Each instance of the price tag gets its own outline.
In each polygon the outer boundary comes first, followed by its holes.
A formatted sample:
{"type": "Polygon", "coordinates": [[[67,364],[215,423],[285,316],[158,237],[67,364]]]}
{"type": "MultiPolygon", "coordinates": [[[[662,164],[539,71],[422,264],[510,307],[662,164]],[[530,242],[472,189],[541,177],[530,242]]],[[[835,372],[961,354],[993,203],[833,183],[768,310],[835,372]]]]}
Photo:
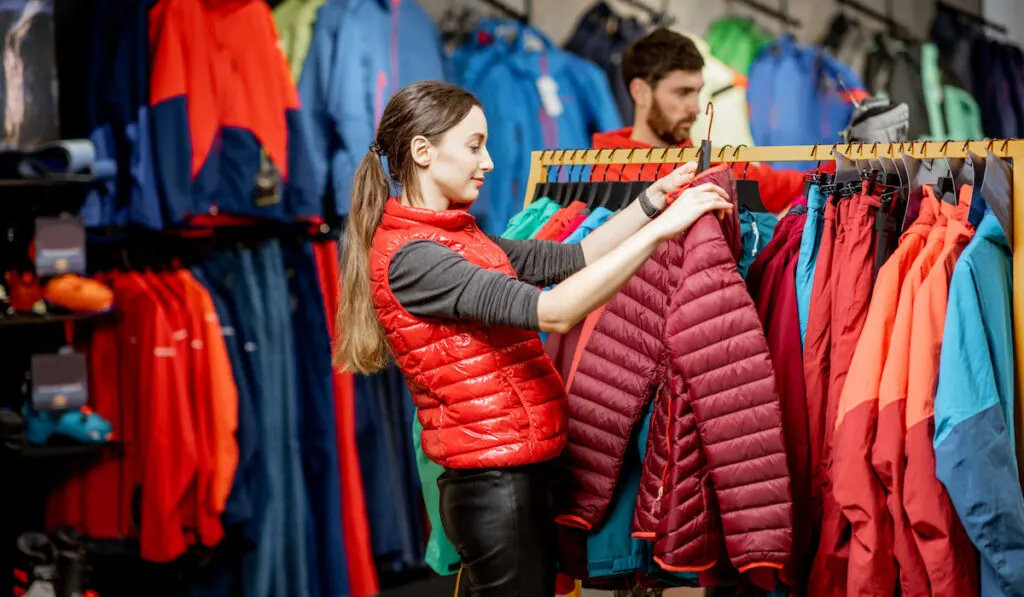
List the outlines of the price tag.
{"type": "Polygon", "coordinates": [[[260,207],[266,207],[275,205],[281,202],[281,176],[279,171],[275,164],[271,161],[265,151],[260,151],[260,169],[256,175],[256,191],[255,204],[260,207]]]}
{"type": "Polygon", "coordinates": [[[563,113],[564,107],[559,96],[557,83],[550,75],[543,75],[537,79],[536,85],[544,108],[549,117],[556,118],[563,113]]]}
{"type": "Polygon", "coordinates": [[[81,218],[68,216],[58,218],[46,217],[35,218],[35,267],[37,276],[42,277],[71,273],[86,274],[85,231],[81,218]]]}
{"type": "Polygon", "coordinates": [[[34,409],[40,411],[62,410],[81,407],[87,405],[88,391],[88,369],[85,355],[77,353],[67,354],[48,354],[32,355],[31,360],[32,392],[32,404],[34,409]]]}

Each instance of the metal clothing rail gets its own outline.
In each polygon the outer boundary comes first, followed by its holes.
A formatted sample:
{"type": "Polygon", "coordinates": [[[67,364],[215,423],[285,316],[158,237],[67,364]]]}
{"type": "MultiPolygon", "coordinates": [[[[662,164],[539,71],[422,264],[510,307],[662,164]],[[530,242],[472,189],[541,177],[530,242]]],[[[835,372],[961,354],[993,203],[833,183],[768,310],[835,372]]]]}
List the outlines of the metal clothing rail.
{"type": "MultiPolygon", "coordinates": [[[[1024,233],[1016,232],[1024,230],[1024,139],[979,141],[924,141],[897,143],[849,144],[802,146],[725,146],[711,149],[711,163],[834,161],[836,152],[853,160],[868,160],[884,157],[898,159],[903,154],[918,159],[967,158],[970,154],[985,155],[988,150],[998,157],[1011,159],[1022,166],[1012,170],[1012,199],[1014,238],[1009,239],[1013,252],[1013,303],[1015,366],[1015,419],[1018,462],[1024,470],[1024,407],[1021,400],[1024,365],[1024,233]]],[[[551,150],[533,152],[524,205],[528,205],[533,198],[538,184],[547,181],[548,166],[575,166],[667,164],[681,164],[698,159],[698,149],[692,148],[551,150]]]]}

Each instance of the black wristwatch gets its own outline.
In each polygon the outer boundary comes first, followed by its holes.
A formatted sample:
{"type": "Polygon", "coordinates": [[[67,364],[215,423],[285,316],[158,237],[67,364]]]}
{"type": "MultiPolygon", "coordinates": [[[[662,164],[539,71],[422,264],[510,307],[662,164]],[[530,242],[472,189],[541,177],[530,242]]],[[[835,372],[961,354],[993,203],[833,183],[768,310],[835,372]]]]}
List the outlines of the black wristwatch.
{"type": "Polygon", "coordinates": [[[659,215],[662,212],[652,203],[647,194],[647,190],[646,189],[639,194],[638,200],[642,210],[648,218],[652,219],[659,215]]]}

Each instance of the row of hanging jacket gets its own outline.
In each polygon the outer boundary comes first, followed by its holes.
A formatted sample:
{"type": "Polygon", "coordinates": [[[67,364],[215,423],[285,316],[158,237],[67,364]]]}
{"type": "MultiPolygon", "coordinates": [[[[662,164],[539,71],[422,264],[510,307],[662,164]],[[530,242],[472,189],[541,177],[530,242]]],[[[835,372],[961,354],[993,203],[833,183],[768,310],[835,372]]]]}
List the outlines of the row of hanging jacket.
{"type": "Polygon", "coordinates": [[[114,291],[116,319],[96,324],[87,340],[91,409],[112,423],[121,448],[105,454],[95,466],[83,469],[52,492],[48,506],[48,528],[72,525],[95,541],[137,540],[138,553],[126,549],[116,574],[107,575],[113,595],[126,588],[114,576],[130,577],[138,558],[158,564],[170,564],[177,589],[215,595],[372,595],[378,592],[357,447],[353,389],[331,370],[330,308],[337,306],[337,244],[270,240],[241,248],[208,251],[189,268],[149,264],[141,269],[116,268],[97,276],[114,291]],[[194,569],[178,565],[202,559],[206,564],[194,569]]]}
{"type": "MultiPolygon", "coordinates": [[[[274,15],[302,103],[301,117],[309,132],[303,152],[309,159],[297,167],[297,182],[311,195],[326,197],[326,211],[345,217],[349,212],[353,175],[376,133],[376,127],[388,101],[400,88],[421,80],[452,80],[438,29],[416,0],[377,2],[350,2],[342,0],[284,0],[275,7],[274,15]]],[[[420,568],[432,556],[424,551],[427,541],[420,500],[421,486],[416,467],[419,433],[412,433],[414,412],[409,392],[399,371],[392,365],[374,375],[345,375],[351,385],[355,406],[351,414],[358,428],[358,454],[361,465],[372,556],[383,572],[401,572],[420,568]]],[[[439,521],[434,520],[432,533],[441,533],[439,521]]],[[[487,219],[486,206],[480,216],[487,219]]],[[[492,119],[492,133],[498,124],[492,119]]]]}
{"type": "Polygon", "coordinates": [[[350,2],[346,0],[286,0],[275,7],[274,14],[302,105],[299,117],[304,133],[296,150],[304,159],[295,163],[294,181],[303,197],[327,198],[327,211],[343,216],[348,214],[354,173],[375,137],[377,124],[389,99],[401,88],[421,80],[449,80],[439,32],[428,15],[415,0],[392,0],[376,2],[350,2]]]}
{"type": "Polygon", "coordinates": [[[1022,134],[1024,118],[1024,79],[1020,74],[1024,56],[1018,46],[991,38],[976,20],[967,20],[962,12],[940,4],[936,6],[935,17],[931,25],[929,39],[918,40],[902,29],[892,30],[898,23],[890,24],[887,30],[868,35],[857,11],[840,10],[833,18],[822,44],[839,58],[855,66],[869,91],[876,94],[883,93],[898,103],[905,103],[911,108],[910,138],[916,140],[959,140],[989,138],[1015,138],[1022,134]]]}
{"type": "Polygon", "coordinates": [[[483,231],[497,235],[501,234],[512,215],[518,211],[525,191],[531,153],[536,150],[588,146],[593,133],[620,128],[622,124],[607,78],[597,65],[559,48],[537,29],[516,21],[483,19],[468,38],[453,54],[451,67],[456,83],[474,93],[481,101],[489,126],[488,149],[495,166],[473,207],[473,211],[483,231]]]}
{"type": "Polygon", "coordinates": [[[1016,460],[1011,299],[1010,166],[990,153],[986,156],[923,162],[908,158],[855,165],[841,159],[834,179],[827,175],[813,179],[804,205],[792,210],[777,223],[772,241],[755,259],[746,277],[770,347],[782,410],[794,509],[807,514],[793,518],[792,594],[824,596],[866,595],[1019,594],[1024,588],[1024,568],[1011,553],[1024,543],[1024,507],[1016,460]]]}
{"type": "MultiPolygon", "coordinates": [[[[621,56],[628,46],[656,27],[670,27],[676,32],[689,38],[695,43],[705,62],[702,72],[704,86],[700,91],[698,100],[701,107],[713,100],[716,117],[709,137],[715,145],[753,145],[746,97],[747,77],[716,56],[706,40],[683,29],[684,23],[673,23],[663,15],[653,14],[647,22],[617,14],[607,2],[599,1],[581,15],[573,32],[565,45],[566,49],[601,66],[612,90],[623,122],[631,126],[634,116],[634,106],[621,70],[621,56]]],[[[709,130],[711,115],[701,112],[692,126],[692,132],[709,130]]]]}
{"type": "MultiPolygon", "coordinates": [[[[767,589],[774,587],[789,550],[788,527],[790,507],[781,422],[766,345],[757,314],[735,265],[741,256],[754,254],[767,243],[759,231],[771,232],[770,220],[763,220],[755,233],[753,215],[736,212],[722,224],[712,216],[700,220],[686,237],[664,245],[618,295],[568,333],[547,335],[545,347],[569,388],[570,443],[561,459],[558,515],[562,572],[590,587],[610,590],[646,586],[710,586],[747,578],[767,589]],[[699,480],[709,472],[726,475],[737,491],[725,489],[712,498],[699,480]],[[741,504],[756,494],[766,507],[760,512],[743,513],[741,504]],[[740,518],[723,535],[717,515],[740,518]],[[704,424],[720,426],[712,438],[697,429],[704,424]],[[703,506],[710,508],[697,525],[687,524],[703,506]],[[702,356],[698,345],[708,344],[710,353],[702,356]],[[667,365],[659,362],[664,350],[670,355],[667,365]]],[[[593,182],[543,184],[534,201],[512,219],[504,235],[512,238],[549,238],[574,243],[633,199],[649,182],[601,182],[600,177],[593,182]]],[[[719,164],[702,173],[695,183],[713,180],[738,200],[732,167],[719,164]]]]}
{"type": "Polygon", "coordinates": [[[91,15],[90,42],[83,63],[86,79],[84,110],[87,132],[96,149],[96,159],[115,161],[119,174],[94,188],[81,210],[87,227],[141,226],[156,229],[223,222],[225,216],[286,221],[314,219],[322,215],[321,197],[293,184],[303,178],[292,171],[291,164],[305,164],[303,122],[296,117],[300,102],[281,52],[271,12],[265,1],[217,2],[198,0],[150,0],[128,4],[106,1],[96,3],[91,15]]]}

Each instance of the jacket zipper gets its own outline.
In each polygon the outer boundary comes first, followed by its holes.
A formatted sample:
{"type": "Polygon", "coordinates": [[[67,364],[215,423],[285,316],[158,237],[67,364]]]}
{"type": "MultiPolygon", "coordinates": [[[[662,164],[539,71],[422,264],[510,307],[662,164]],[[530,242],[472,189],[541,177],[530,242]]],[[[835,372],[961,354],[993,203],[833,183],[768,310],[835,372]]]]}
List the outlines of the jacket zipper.
{"type": "MultiPolygon", "coordinates": [[[[667,475],[671,460],[671,447],[670,430],[672,415],[672,404],[671,397],[667,397],[668,402],[667,406],[668,412],[666,419],[665,435],[666,445],[666,461],[661,474],[657,496],[652,506],[652,514],[657,510],[664,495],[664,491],[667,475]]],[[[654,396],[655,408],[658,402],[662,397],[665,382],[663,379],[659,384],[654,396]]]]}

